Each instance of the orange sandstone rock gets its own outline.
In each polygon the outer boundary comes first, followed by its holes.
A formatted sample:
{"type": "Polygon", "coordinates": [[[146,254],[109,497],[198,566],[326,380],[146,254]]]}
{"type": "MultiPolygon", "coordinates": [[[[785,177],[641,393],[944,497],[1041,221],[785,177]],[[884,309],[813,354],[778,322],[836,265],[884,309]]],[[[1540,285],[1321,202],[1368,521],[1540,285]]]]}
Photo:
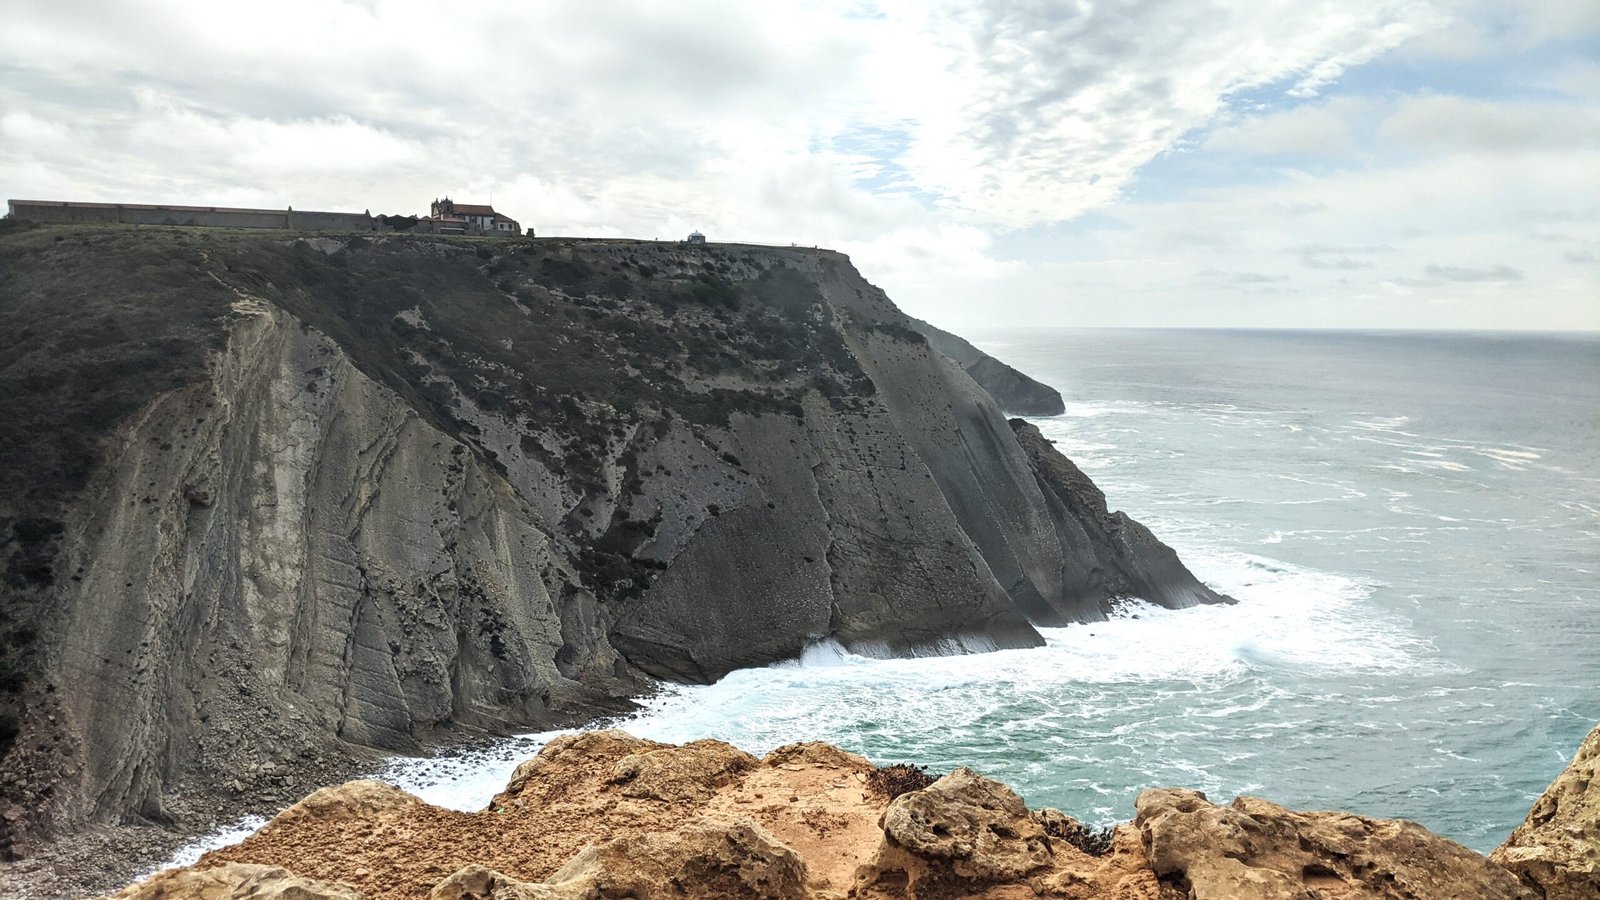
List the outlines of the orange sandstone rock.
{"type": "Polygon", "coordinates": [[[284,868],[250,864],[229,863],[214,867],[165,870],[146,880],[112,895],[111,900],[365,900],[360,893],[348,885],[318,881],[297,876],[284,868]]]}
{"type": "Polygon", "coordinates": [[[1194,790],[1151,790],[1139,795],[1136,821],[1116,828],[1107,844],[1059,810],[1030,811],[1011,788],[964,768],[890,801],[870,785],[873,766],[860,757],[821,743],[788,744],[761,760],[717,740],[670,746],[608,731],[562,736],[517,769],[506,789],[483,811],[464,813],[433,807],[387,784],[359,781],[314,792],[239,845],[210,853],[189,869],[164,872],[117,895],[116,900],[662,900],[761,898],[768,900],[1036,900],[1277,900],[1591,898],[1586,861],[1599,815],[1592,806],[1599,730],[1510,842],[1496,854],[1522,876],[1412,823],[1325,812],[1296,812],[1250,796],[1219,807],[1194,790]]]}
{"type": "Polygon", "coordinates": [[[1153,871],[1163,880],[1186,890],[1192,900],[1308,900],[1315,897],[1384,900],[1527,900],[1530,896],[1510,873],[1479,854],[1408,821],[1374,819],[1337,812],[1295,812],[1256,797],[1241,796],[1227,806],[1213,805],[1199,791],[1159,788],[1141,793],[1136,802],[1136,817],[1153,871]]]}

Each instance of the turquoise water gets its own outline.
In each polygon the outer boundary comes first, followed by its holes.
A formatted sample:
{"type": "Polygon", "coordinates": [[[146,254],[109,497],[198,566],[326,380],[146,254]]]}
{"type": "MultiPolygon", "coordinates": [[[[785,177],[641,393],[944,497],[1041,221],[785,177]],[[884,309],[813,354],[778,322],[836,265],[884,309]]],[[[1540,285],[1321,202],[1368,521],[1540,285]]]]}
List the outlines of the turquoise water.
{"type": "MultiPolygon", "coordinates": [[[[1127,510],[1175,547],[1201,578],[1239,598],[1239,605],[1175,612],[1136,606],[1113,622],[1047,631],[1045,648],[942,659],[870,660],[818,646],[800,662],[734,673],[715,686],[671,689],[621,727],[664,741],[718,736],[758,753],[794,740],[824,739],[884,762],[910,761],[942,770],[966,764],[1015,785],[1027,800],[1099,822],[1128,819],[1140,788],[1171,785],[1200,788],[1219,801],[1250,792],[1293,806],[1409,818],[1482,851],[1502,841],[1600,714],[1600,339],[1548,337],[1077,330],[974,335],[979,345],[1063,391],[1069,411],[1038,423],[1106,492],[1113,507],[1127,510]]],[[[430,762],[397,761],[384,775],[436,802],[467,809],[481,806],[547,735],[536,735],[472,757],[430,762]]]]}

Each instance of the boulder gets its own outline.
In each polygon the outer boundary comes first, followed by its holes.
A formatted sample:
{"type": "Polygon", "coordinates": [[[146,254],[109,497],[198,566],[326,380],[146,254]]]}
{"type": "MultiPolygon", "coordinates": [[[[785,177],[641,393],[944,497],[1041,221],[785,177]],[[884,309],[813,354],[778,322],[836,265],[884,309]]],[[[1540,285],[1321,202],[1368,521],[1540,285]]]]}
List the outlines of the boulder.
{"type": "Polygon", "coordinates": [[[785,744],[771,751],[761,761],[764,766],[773,767],[796,765],[836,769],[843,771],[870,772],[876,767],[865,758],[821,741],[810,741],[785,744]]]}
{"type": "Polygon", "coordinates": [[[473,864],[462,868],[434,887],[429,895],[429,900],[578,900],[577,896],[547,885],[522,882],[482,865],[473,864]]]}
{"type": "Polygon", "coordinates": [[[364,895],[349,885],[300,877],[283,868],[241,863],[228,863],[216,867],[204,868],[166,869],[111,896],[107,900],[364,900],[364,895]]]}
{"type": "Polygon", "coordinates": [[[1136,819],[1151,866],[1165,884],[1186,891],[1191,900],[1309,900],[1316,897],[1359,897],[1377,900],[1526,900],[1532,896],[1509,872],[1476,853],[1408,821],[1375,819],[1335,812],[1296,812],[1258,798],[1242,796],[1227,806],[1213,805],[1200,791],[1159,789],[1143,791],[1136,800],[1136,819]]]}
{"type": "Polygon", "coordinates": [[[904,794],[891,801],[881,820],[885,838],[873,860],[858,876],[859,888],[905,879],[910,897],[925,896],[938,885],[941,891],[956,883],[975,887],[999,882],[1019,880],[1050,864],[1051,854],[1048,838],[1019,796],[1002,783],[984,777],[966,768],[959,768],[922,790],[904,794]]]}
{"type": "Polygon", "coordinates": [[[323,822],[340,822],[370,818],[390,809],[403,809],[425,805],[422,800],[398,788],[383,782],[363,779],[319,789],[278,814],[266,827],[270,828],[290,823],[303,823],[308,820],[323,822]]]}
{"type": "Polygon", "coordinates": [[[627,835],[586,847],[551,877],[552,898],[631,898],[635,900],[661,900],[685,898],[700,900],[807,900],[808,867],[798,855],[751,820],[742,817],[710,814],[695,818],[673,831],[627,835]]]}
{"type": "Polygon", "coordinates": [[[1600,896],[1600,725],[1596,726],[1582,743],[1574,759],[1537,800],[1524,823],[1514,830],[1505,843],[1493,851],[1490,858],[1513,872],[1523,884],[1547,900],[1590,900],[1600,896]]]}
{"type": "Polygon", "coordinates": [[[664,744],[635,737],[620,730],[600,730],[558,736],[544,746],[536,756],[518,765],[504,791],[495,797],[492,806],[499,806],[519,797],[533,784],[540,782],[564,783],[574,778],[589,778],[606,771],[618,760],[627,756],[669,746],[664,744]]]}
{"type": "Polygon", "coordinates": [[[618,786],[625,797],[674,803],[683,802],[701,803],[709,799],[717,788],[732,782],[741,774],[758,766],[759,762],[754,756],[722,741],[701,740],[674,747],[670,746],[624,756],[612,766],[609,781],[618,786]]]}

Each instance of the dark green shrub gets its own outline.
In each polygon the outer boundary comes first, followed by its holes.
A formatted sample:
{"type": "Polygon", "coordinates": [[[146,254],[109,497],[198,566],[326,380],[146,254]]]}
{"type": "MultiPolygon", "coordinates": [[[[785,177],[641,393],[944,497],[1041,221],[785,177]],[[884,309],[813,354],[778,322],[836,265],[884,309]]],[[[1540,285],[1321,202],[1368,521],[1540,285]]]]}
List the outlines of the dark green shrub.
{"type": "Polygon", "coordinates": [[[901,763],[878,767],[868,774],[867,784],[870,789],[891,801],[904,794],[925,789],[938,779],[923,766],[901,763]]]}

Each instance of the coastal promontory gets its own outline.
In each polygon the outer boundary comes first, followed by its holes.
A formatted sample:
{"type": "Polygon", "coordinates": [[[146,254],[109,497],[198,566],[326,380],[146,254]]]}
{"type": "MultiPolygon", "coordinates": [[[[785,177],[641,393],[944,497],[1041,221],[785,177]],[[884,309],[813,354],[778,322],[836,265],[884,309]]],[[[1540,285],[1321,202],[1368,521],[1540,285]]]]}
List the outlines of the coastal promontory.
{"type": "Polygon", "coordinates": [[[4,694],[0,698],[0,849],[17,860],[64,836],[85,847],[90,828],[148,826],[179,835],[251,809],[266,811],[369,767],[376,759],[477,737],[574,724],[622,711],[657,682],[712,682],[733,669],[788,659],[823,641],[869,656],[948,654],[1040,645],[1037,627],[1098,620],[1129,596],[1173,607],[1221,601],[1144,528],[1121,514],[1047,440],[1004,414],[1035,408],[1001,363],[956,349],[901,312],[842,255],[828,250],[629,241],[341,234],[9,223],[0,238],[0,386],[0,548],[4,694]]]}

